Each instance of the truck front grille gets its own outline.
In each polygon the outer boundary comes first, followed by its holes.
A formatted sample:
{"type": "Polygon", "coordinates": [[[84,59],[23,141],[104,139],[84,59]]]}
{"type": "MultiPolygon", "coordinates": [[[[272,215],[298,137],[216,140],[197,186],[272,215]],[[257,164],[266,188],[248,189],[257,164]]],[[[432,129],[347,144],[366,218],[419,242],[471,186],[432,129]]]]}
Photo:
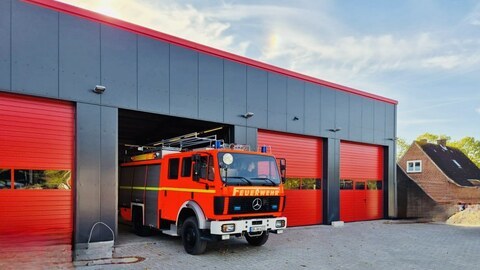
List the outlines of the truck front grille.
{"type": "Polygon", "coordinates": [[[228,214],[237,214],[254,213],[275,212],[279,211],[280,207],[279,205],[280,201],[280,197],[230,197],[229,200],[228,210],[228,214]]]}

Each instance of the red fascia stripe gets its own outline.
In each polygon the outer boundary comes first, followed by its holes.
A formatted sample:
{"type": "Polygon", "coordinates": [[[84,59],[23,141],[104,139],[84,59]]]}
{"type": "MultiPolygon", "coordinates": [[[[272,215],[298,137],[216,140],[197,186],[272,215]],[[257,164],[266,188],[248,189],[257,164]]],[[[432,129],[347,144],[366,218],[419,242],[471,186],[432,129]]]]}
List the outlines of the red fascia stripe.
{"type": "Polygon", "coordinates": [[[107,16],[64,3],[51,0],[24,0],[22,1],[37,5],[57,11],[73,15],[97,22],[105,24],[135,33],[187,48],[218,57],[223,58],[257,68],[277,73],[305,81],[328,87],[345,92],[350,93],[369,98],[396,105],[398,101],[370,93],[319,79],[275,66],[234,54],[207,46],[170,35],[118,19],[107,16]]]}

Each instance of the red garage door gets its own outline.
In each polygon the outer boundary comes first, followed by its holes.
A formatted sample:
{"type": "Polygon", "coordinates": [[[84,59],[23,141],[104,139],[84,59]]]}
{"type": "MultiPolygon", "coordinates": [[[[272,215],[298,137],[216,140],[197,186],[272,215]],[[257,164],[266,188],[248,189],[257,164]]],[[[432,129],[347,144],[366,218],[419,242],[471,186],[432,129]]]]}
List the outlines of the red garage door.
{"type": "Polygon", "coordinates": [[[340,219],[344,221],[355,221],[379,219],[383,218],[383,147],[379,146],[361,144],[346,142],[341,142],[340,157],[340,219]]]}
{"type": "Polygon", "coordinates": [[[286,190],[286,207],[284,212],[288,220],[288,226],[294,226],[318,224],[322,223],[322,195],[321,186],[322,164],[322,143],[321,139],[311,137],[287,134],[268,131],[258,130],[258,146],[266,145],[270,146],[274,155],[278,158],[285,158],[287,161],[287,181],[285,186],[286,190]]]}
{"type": "Polygon", "coordinates": [[[33,249],[41,252],[40,256],[50,249],[67,260],[71,260],[71,249],[73,221],[72,216],[72,186],[74,147],[74,107],[69,103],[31,97],[0,93],[0,249],[4,257],[8,251],[18,258],[21,254],[33,249]]]}

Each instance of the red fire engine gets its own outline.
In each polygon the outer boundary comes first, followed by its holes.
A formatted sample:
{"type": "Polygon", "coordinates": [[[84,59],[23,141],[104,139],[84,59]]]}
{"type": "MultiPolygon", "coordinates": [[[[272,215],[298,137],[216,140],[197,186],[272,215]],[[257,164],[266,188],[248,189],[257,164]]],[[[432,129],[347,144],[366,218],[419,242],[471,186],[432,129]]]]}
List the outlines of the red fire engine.
{"type": "Polygon", "coordinates": [[[190,254],[200,254],[204,252],[208,241],[227,240],[234,236],[239,237],[244,236],[250,245],[259,246],[265,244],[270,233],[282,233],[287,224],[287,219],[282,214],[285,207],[284,185],[286,164],[284,159],[279,159],[280,171],[277,165],[277,160],[262,147],[262,152],[253,152],[237,145],[227,145],[211,137],[199,138],[195,132],[193,135],[161,142],[162,150],[133,158],[134,161],[121,164],[119,192],[119,205],[121,216],[124,220],[131,221],[134,231],[139,235],[147,235],[154,228],[168,235],[181,236],[185,251],[190,254]],[[208,142],[210,147],[188,151],[184,151],[184,145],[195,145],[197,141],[208,142]],[[169,151],[173,142],[182,145],[181,151],[169,151]]]}

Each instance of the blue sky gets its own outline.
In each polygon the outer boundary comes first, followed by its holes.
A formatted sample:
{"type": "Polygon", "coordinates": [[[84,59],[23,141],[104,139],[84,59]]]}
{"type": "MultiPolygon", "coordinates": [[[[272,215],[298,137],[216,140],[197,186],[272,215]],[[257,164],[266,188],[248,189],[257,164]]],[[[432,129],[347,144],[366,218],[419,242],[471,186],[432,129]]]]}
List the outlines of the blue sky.
{"type": "Polygon", "coordinates": [[[398,136],[410,141],[424,132],[450,135],[455,140],[469,135],[480,139],[480,1],[458,0],[408,0],[386,1],[375,0],[363,1],[345,0],[341,1],[327,0],[227,1],[143,0],[63,0],[62,1],[97,11],[163,32],[322,79],[398,100],[398,136]]]}

